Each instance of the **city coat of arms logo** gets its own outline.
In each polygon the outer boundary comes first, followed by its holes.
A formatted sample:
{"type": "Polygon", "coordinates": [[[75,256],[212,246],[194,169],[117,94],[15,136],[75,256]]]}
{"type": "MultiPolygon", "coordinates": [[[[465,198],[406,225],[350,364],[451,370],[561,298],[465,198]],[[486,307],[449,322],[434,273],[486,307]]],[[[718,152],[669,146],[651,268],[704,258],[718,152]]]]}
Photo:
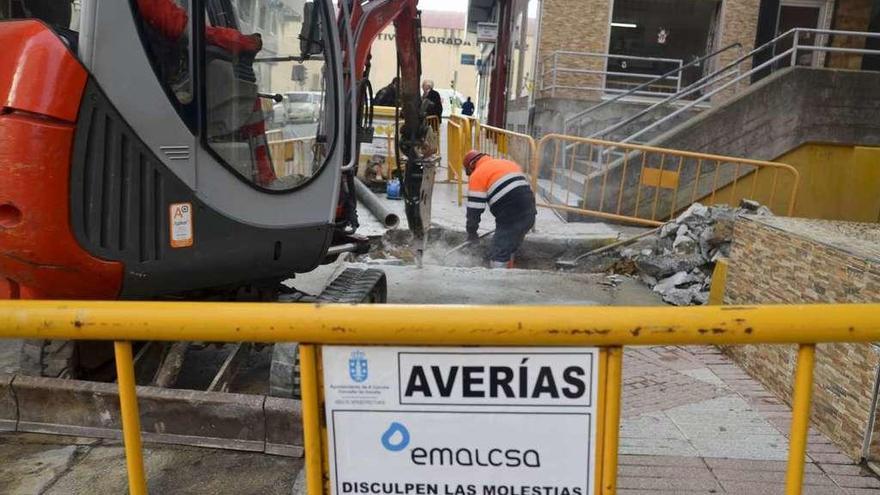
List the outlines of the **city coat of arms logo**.
{"type": "Polygon", "coordinates": [[[348,362],[349,372],[350,378],[355,382],[360,383],[365,381],[368,376],[368,362],[365,354],[361,351],[353,351],[348,362]]]}

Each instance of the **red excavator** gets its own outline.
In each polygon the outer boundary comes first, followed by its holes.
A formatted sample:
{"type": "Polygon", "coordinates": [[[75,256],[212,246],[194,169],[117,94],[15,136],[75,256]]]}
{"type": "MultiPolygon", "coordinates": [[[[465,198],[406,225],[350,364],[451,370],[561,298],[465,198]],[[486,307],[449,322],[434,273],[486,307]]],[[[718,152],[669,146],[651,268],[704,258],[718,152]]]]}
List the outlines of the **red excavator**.
{"type": "MultiPolygon", "coordinates": [[[[334,260],[343,252],[365,253],[368,240],[359,236],[354,185],[360,142],[372,139],[369,63],[372,42],[382,29],[395,24],[400,81],[397,96],[402,118],[397,145],[407,164],[401,171],[408,221],[416,237],[424,235],[426,196],[431,190],[433,150],[425,144],[428,131],[420,103],[420,23],[417,0],[76,0],[0,0],[0,201],[0,297],[52,299],[141,299],[384,302],[385,275],[375,270],[347,270],[319,296],[306,296],[280,282],[334,260]],[[288,100],[308,92],[316,122],[298,122],[288,100]]],[[[41,375],[79,377],[106,365],[109,353],[96,343],[37,341],[23,345],[23,370],[41,375]]],[[[277,345],[273,355],[272,390],[278,396],[295,394],[295,345],[277,345]]],[[[165,348],[165,363],[174,351],[165,348]]]]}

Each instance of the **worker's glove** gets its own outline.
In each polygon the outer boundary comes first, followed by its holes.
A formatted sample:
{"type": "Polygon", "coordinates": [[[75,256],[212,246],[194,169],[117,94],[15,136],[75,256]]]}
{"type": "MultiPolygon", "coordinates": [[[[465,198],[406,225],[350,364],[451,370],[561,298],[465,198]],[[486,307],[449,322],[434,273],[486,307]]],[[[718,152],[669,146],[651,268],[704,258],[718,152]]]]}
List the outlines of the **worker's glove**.
{"type": "Polygon", "coordinates": [[[469,231],[467,240],[471,243],[475,243],[479,241],[479,237],[477,233],[478,232],[470,232],[469,231]]]}

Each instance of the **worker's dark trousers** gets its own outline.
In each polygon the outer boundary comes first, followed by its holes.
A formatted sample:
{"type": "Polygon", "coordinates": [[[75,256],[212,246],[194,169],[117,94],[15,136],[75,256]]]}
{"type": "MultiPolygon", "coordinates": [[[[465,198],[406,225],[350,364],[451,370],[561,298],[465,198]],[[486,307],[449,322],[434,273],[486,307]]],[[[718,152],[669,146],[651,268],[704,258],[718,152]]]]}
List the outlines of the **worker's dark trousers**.
{"type": "Polygon", "coordinates": [[[490,251],[490,260],[494,262],[506,262],[510,261],[513,255],[520,247],[527,233],[533,228],[535,221],[535,215],[531,214],[512,222],[499,222],[496,218],[496,230],[492,240],[490,251]]]}

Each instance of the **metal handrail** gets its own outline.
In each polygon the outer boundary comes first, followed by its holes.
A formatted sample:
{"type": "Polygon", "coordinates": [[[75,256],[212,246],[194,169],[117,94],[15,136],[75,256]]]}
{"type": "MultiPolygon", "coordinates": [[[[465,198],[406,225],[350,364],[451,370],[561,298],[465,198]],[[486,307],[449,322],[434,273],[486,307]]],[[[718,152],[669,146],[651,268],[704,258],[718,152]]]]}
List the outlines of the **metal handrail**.
{"type": "Polygon", "coordinates": [[[544,59],[551,57],[555,54],[564,55],[593,56],[603,58],[620,58],[630,60],[657,61],[668,62],[683,62],[679,59],[658,57],[650,57],[630,55],[589,52],[582,52],[561,50],[553,51],[553,54],[545,56],[544,59]]]}
{"type": "MultiPolygon", "coordinates": [[[[604,82],[601,87],[561,86],[557,83],[559,73],[592,74],[604,76],[609,76],[607,75],[637,78],[656,78],[655,74],[632,73],[611,71],[607,70],[607,59],[633,60],[670,63],[676,63],[680,69],[684,64],[683,60],[679,59],[656,57],[646,57],[629,55],[558,50],[544,57],[541,62],[540,91],[550,91],[555,93],[555,89],[568,89],[609,92],[629,91],[627,90],[618,90],[606,88],[604,82]],[[606,59],[605,69],[597,70],[559,67],[559,56],[569,56],[590,57],[606,59]],[[551,85],[547,84],[548,79],[552,79],[551,85]],[[548,63],[548,59],[552,59],[552,64],[548,63]]],[[[681,80],[680,76],[666,78],[675,81],[675,91],[681,91],[681,80]]],[[[644,94],[652,95],[657,93],[645,92],[644,94]]]]}
{"type": "Polygon", "coordinates": [[[704,94],[668,115],[654,122],[619,141],[626,144],[641,135],[713,96],[721,91],[790,56],[794,66],[798,51],[816,51],[834,53],[847,53],[880,55],[880,50],[834,47],[815,45],[799,45],[800,33],[810,33],[823,35],[856,36],[867,38],[880,38],[880,33],[804,28],[793,28],[755,49],[695,84],[692,88],[658,102],[626,120],[595,133],[591,137],[603,136],[631,122],[654,109],[680,99],[722,79],[736,71],[738,75],[732,80],[709,92],[704,94]],[[775,49],[779,41],[790,36],[793,38],[792,47],[743,73],[739,74],[739,65],[771,47],[775,49]]]}
{"type": "Polygon", "coordinates": [[[637,120],[641,117],[656,109],[682,99],[695,93],[714,83],[718,82],[726,77],[730,75],[739,75],[739,68],[734,68],[725,72],[721,71],[717,71],[696,81],[680,92],[673,94],[662,100],[658,101],[635,114],[625,119],[593,133],[588,137],[595,138],[604,138],[609,134],[637,120]]]}
{"type": "Polygon", "coordinates": [[[665,79],[674,74],[682,72],[685,69],[692,67],[734,48],[742,49],[742,45],[737,42],[729,45],[710,54],[705,55],[655,78],[612,98],[603,101],[569,117],[564,122],[563,129],[563,133],[567,134],[572,122],[579,120],[590,113],[619,100],[628,97],[649,86],[665,79]]]}

